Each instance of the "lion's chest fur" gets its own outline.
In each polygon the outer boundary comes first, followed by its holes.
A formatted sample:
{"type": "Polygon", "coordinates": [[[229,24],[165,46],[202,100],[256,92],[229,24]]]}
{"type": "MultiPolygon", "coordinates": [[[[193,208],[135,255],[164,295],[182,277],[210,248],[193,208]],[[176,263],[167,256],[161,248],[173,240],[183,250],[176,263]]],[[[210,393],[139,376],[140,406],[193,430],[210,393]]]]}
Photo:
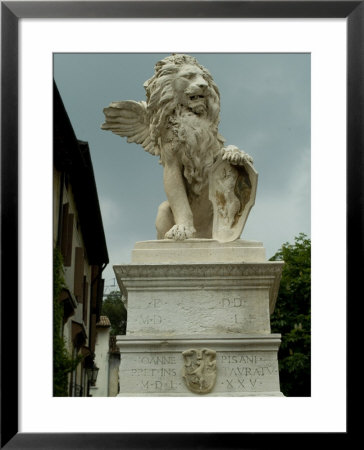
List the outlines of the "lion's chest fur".
{"type": "Polygon", "coordinates": [[[188,190],[195,195],[199,195],[208,182],[208,174],[213,164],[220,149],[220,144],[217,138],[217,130],[207,118],[199,116],[191,112],[183,112],[185,113],[175,114],[170,116],[161,139],[161,156],[162,164],[170,162],[177,159],[181,166],[183,173],[188,185],[188,190]]]}

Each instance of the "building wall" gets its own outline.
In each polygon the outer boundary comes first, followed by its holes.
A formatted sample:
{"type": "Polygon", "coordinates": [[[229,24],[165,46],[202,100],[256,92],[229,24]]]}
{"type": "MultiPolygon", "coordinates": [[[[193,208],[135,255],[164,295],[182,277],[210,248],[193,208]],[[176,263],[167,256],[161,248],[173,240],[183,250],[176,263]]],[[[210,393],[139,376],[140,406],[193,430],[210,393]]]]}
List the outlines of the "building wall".
{"type": "MultiPolygon", "coordinates": [[[[53,213],[54,241],[57,245],[58,226],[61,222],[63,240],[66,231],[68,242],[61,240],[60,246],[64,262],[63,273],[66,288],[75,305],[72,315],[66,319],[63,328],[63,336],[69,355],[75,357],[85,353],[84,349],[90,346],[91,318],[92,309],[91,300],[92,272],[92,267],[88,261],[87,253],[79,224],[78,212],[71,185],[66,179],[62,184],[62,175],[55,168],[54,173],[54,209],[53,213]],[[83,329],[85,339],[80,347],[75,349],[75,324],[83,329]],[[66,226],[67,217],[71,219],[66,226]]],[[[70,396],[87,395],[88,380],[84,366],[85,362],[81,362],[70,377],[70,396]]]]}
{"type": "Polygon", "coordinates": [[[72,190],[72,186],[65,184],[63,188],[63,197],[62,201],[63,207],[67,206],[67,211],[68,215],[73,216],[70,248],[69,265],[64,265],[64,280],[71,294],[77,303],[77,307],[71,321],[69,319],[64,326],[64,336],[65,340],[68,344],[69,351],[72,352],[72,321],[82,324],[85,328],[87,334],[85,346],[88,346],[89,327],[90,323],[89,315],[90,313],[90,289],[92,281],[91,276],[91,267],[88,262],[87,258],[87,254],[80,229],[77,210],[72,190]],[[80,278],[78,284],[76,278],[80,278]],[[79,269],[75,266],[80,266],[79,269]],[[77,283],[79,286],[77,289],[77,283]]]}
{"type": "Polygon", "coordinates": [[[53,172],[53,242],[54,248],[57,244],[58,231],[59,219],[59,213],[60,195],[61,175],[60,171],[56,170],[54,167],[53,172]]]}
{"type": "Polygon", "coordinates": [[[118,395],[119,391],[119,375],[120,357],[120,353],[111,353],[109,357],[109,391],[108,393],[109,397],[114,397],[118,395]]]}
{"type": "Polygon", "coordinates": [[[69,375],[70,383],[69,395],[88,395],[89,383],[87,377],[87,369],[94,367],[94,359],[96,324],[100,316],[103,286],[102,272],[109,261],[97,190],[88,143],[77,139],[56,85],[54,82],[53,91],[53,213],[53,233],[54,247],[59,249],[63,258],[63,276],[65,284],[57,300],[62,304],[64,311],[62,333],[69,355],[75,358],[82,356],[82,360],[73,373],[69,375]]]}
{"type": "Polygon", "coordinates": [[[108,397],[109,379],[109,345],[110,327],[97,327],[97,333],[95,349],[95,363],[99,370],[97,379],[96,386],[91,388],[91,392],[92,396],[99,397],[108,397]]]}

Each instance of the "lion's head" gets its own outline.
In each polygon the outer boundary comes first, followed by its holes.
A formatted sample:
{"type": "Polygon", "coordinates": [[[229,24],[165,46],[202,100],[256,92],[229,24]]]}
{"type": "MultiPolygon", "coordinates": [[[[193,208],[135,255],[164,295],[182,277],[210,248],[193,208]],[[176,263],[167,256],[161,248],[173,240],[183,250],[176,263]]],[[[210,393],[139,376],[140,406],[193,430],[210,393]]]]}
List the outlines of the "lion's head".
{"type": "Polygon", "coordinates": [[[216,130],[219,122],[220,102],[220,96],[218,88],[207,69],[200,65],[195,58],[188,55],[178,54],[173,54],[158,62],[155,66],[155,75],[144,83],[147,99],[147,109],[150,120],[151,128],[151,136],[153,140],[157,141],[169,117],[175,112],[177,107],[181,106],[196,115],[208,119],[211,124],[211,128],[216,130]]]}

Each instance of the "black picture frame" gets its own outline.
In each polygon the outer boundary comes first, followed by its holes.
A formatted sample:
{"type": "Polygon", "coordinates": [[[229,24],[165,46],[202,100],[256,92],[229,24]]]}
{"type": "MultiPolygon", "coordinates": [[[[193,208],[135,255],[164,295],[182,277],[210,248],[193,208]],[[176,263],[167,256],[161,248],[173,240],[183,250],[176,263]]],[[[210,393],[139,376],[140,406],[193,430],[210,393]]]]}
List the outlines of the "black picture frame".
{"type": "MultiPolygon", "coordinates": [[[[150,448],[156,449],[205,448],[259,448],[274,447],[279,444],[280,448],[297,444],[297,434],[286,434],[283,440],[281,434],[233,433],[155,433],[18,433],[18,355],[17,346],[18,326],[17,322],[18,312],[18,191],[18,24],[21,18],[248,18],[347,18],[347,28],[347,213],[347,311],[350,315],[350,301],[359,300],[361,287],[359,283],[364,273],[363,243],[364,217],[364,184],[362,175],[364,168],[364,1],[236,1],[113,1],[65,1],[48,2],[44,1],[1,1],[1,220],[1,448],[18,449],[121,449],[150,448]]],[[[331,435],[339,445],[353,436],[351,432],[350,409],[348,408],[348,432],[331,435]]],[[[319,433],[314,436],[315,444],[327,443],[328,435],[319,433]]],[[[302,434],[298,444],[305,444],[313,437],[308,434],[302,434]]],[[[348,334],[348,357],[346,361],[349,365],[352,340],[348,334]]],[[[353,324],[352,329],[360,329],[353,324]]]]}

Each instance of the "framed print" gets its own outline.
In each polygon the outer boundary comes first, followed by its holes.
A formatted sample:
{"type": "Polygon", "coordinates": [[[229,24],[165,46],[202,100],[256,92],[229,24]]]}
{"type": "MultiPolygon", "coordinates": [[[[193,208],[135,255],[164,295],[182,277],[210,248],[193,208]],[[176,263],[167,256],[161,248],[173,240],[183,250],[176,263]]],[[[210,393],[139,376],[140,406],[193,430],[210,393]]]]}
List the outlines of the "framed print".
{"type": "Polygon", "coordinates": [[[1,446],[5,448],[193,448],[236,448],[265,447],[282,438],[292,444],[300,433],[300,439],[308,441],[312,432],[327,439],[327,433],[346,441],[350,437],[346,423],[346,349],[351,348],[345,325],[346,303],[358,292],[363,266],[363,174],[364,73],[364,6],[362,1],[286,1],[224,1],[201,2],[197,1],[25,2],[1,2],[2,86],[1,149],[1,446]],[[50,262],[49,210],[44,204],[51,203],[49,190],[51,157],[46,149],[52,132],[51,103],[52,54],[66,53],[169,53],[175,49],[198,53],[279,52],[312,52],[313,81],[312,100],[312,140],[313,144],[312,167],[313,244],[324,250],[315,256],[313,284],[317,298],[326,306],[317,308],[314,323],[319,342],[314,348],[315,377],[320,371],[320,381],[314,384],[311,398],[300,401],[299,408],[290,397],[269,401],[253,398],[217,402],[214,398],[172,399],[112,398],[106,403],[100,399],[49,398],[51,307],[44,304],[52,288],[52,270],[50,262]],[[323,416],[323,403],[332,411],[320,429],[317,416],[323,416]],[[334,385],[340,386],[334,394],[318,392],[327,384],[334,385]],[[325,30],[324,44],[320,44],[320,27],[325,30]],[[328,120],[322,113],[326,108],[332,112],[328,120]],[[200,42],[195,40],[198,34],[209,38],[200,42]],[[295,424],[287,421],[296,414],[295,424]],[[259,417],[263,424],[252,423],[259,417]],[[91,42],[92,34],[99,39],[91,42]],[[29,67],[34,76],[28,77],[29,67]]]}

